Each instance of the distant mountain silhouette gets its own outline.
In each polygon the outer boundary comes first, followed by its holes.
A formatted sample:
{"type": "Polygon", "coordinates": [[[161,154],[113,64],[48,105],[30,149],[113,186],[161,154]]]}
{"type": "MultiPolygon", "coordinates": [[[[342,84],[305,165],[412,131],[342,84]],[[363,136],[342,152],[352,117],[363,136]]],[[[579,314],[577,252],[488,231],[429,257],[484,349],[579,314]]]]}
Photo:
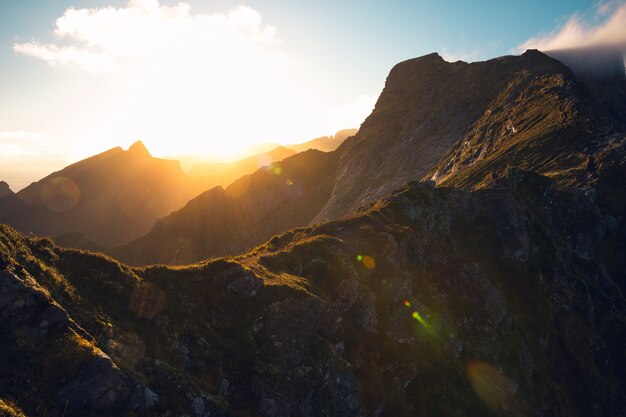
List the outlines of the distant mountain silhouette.
{"type": "Polygon", "coordinates": [[[118,147],[78,162],[50,175],[14,194],[5,182],[0,183],[0,221],[25,232],[43,236],[54,236],[58,244],[78,248],[94,250],[123,244],[146,233],[156,220],[182,207],[192,198],[217,185],[227,185],[236,179],[253,172],[260,167],[282,159],[296,152],[280,147],[271,152],[231,163],[201,165],[188,175],[183,172],[178,161],[154,158],[142,142],[138,141],[125,151],[118,147]]]}
{"type": "Polygon", "coordinates": [[[165,215],[182,206],[194,193],[177,161],[153,158],[142,142],[136,142],[126,152],[118,147],[73,164],[34,183],[19,192],[0,201],[0,220],[25,232],[51,236],[66,232],[80,232],[101,244],[108,245],[120,244],[144,233],[151,227],[155,219],[165,215]]]}
{"type": "Polygon", "coordinates": [[[324,136],[299,144],[291,144],[285,146],[297,152],[302,152],[312,148],[326,152],[334,151],[348,138],[354,135],[358,132],[358,129],[345,129],[338,131],[334,136],[324,136]]]}
{"type": "MultiPolygon", "coordinates": [[[[220,241],[234,229],[215,231],[203,224],[210,217],[212,224],[223,225],[240,221],[231,209],[218,209],[225,196],[216,190],[161,221],[149,234],[114,252],[118,257],[134,264],[149,262],[185,262],[229,254],[260,244],[266,234],[257,232],[261,224],[270,233],[277,233],[284,224],[304,226],[349,215],[383,197],[411,180],[433,180],[439,184],[475,188],[494,179],[505,169],[515,167],[551,176],[560,186],[587,189],[593,180],[595,166],[625,140],[619,119],[607,114],[603,99],[569,68],[555,59],[535,50],[530,50],[520,56],[508,56],[470,64],[462,62],[448,63],[435,53],[400,63],[393,68],[373,111],[356,134],[331,153],[336,164],[328,164],[323,171],[311,172],[324,184],[333,183],[327,201],[321,202],[322,194],[316,194],[308,210],[319,209],[313,216],[277,220],[261,205],[259,211],[268,219],[262,223],[244,222],[246,230],[240,231],[235,244],[198,245],[197,242],[220,241]],[[180,223],[197,226],[181,228],[180,223]]],[[[273,193],[265,182],[256,182],[241,193],[228,199],[229,207],[238,207],[237,200],[250,201],[255,194],[272,201],[273,193]]],[[[614,88],[624,88],[623,72],[621,77],[613,80],[614,88]]],[[[295,208],[290,201],[284,201],[286,212],[294,212],[295,208]]],[[[251,178],[265,175],[258,171],[251,178]]]]}
{"type": "Polygon", "coordinates": [[[13,193],[8,184],[4,181],[0,181],[0,198],[3,197],[14,194],[13,193]]]}
{"type": "Polygon", "coordinates": [[[280,162],[261,169],[236,181],[226,188],[216,187],[191,200],[185,207],[158,221],[148,234],[110,251],[112,255],[131,264],[170,263],[187,263],[206,258],[208,254],[215,256],[240,253],[278,233],[310,222],[327,200],[332,188],[336,166],[336,157],[334,153],[325,153],[314,149],[290,157],[280,162]]]}
{"type": "Polygon", "coordinates": [[[226,187],[239,178],[245,175],[250,174],[262,167],[269,165],[274,162],[280,161],[296,153],[296,151],[280,146],[278,146],[271,151],[230,163],[207,163],[195,165],[190,172],[189,175],[193,180],[199,182],[205,190],[218,186],[226,187]]]}

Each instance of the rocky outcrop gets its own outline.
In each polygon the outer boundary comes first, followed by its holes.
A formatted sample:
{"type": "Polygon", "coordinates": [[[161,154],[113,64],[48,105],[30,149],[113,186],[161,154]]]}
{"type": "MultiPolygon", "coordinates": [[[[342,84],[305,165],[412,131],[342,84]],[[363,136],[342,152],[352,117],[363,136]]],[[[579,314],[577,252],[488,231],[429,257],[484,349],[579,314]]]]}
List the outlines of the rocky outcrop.
{"type": "Polygon", "coordinates": [[[3,329],[3,337],[0,343],[0,360],[3,370],[0,379],[2,392],[13,398],[21,397],[40,406],[34,408],[29,405],[28,409],[37,413],[63,413],[68,416],[85,415],[104,415],[126,409],[146,410],[150,404],[144,403],[133,404],[130,400],[134,390],[149,389],[121,370],[94,343],[94,339],[70,318],[65,310],[51,299],[46,290],[25,270],[18,265],[6,264],[0,274],[0,323],[3,329]],[[25,383],[29,385],[28,391],[24,392],[25,383]]]}

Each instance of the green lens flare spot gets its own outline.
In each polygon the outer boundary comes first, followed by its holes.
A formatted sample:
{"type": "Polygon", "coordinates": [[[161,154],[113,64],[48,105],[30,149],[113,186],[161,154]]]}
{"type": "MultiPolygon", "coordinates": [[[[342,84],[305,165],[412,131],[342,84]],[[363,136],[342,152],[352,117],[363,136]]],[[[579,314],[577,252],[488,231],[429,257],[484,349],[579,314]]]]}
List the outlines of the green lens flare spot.
{"type": "Polygon", "coordinates": [[[357,259],[360,263],[363,259],[363,256],[361,255],[357,255],[357,259]]]}
{"type": "Polygon", "coordinates": [[[282,170],[280,166],[276,166],[273,168],[273,172],[276,174],[274,175],[280,175],[282,172],[282,170]]]}
{"type": "Polygon", "coordinates": [[[428,328],[428,326],[427,324],[422,317],[417,311],[413,311],[412,316],[412,317],[426,328],[428,328]]]}

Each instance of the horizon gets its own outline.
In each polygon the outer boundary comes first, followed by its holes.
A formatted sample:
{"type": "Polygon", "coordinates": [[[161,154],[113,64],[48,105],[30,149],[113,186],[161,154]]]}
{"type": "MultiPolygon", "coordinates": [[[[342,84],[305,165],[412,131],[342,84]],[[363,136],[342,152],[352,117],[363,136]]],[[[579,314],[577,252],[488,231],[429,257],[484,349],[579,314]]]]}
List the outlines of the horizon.
{"type": "Polygon", "coordinates": [[[0,86],[5,92],[0,102],[3,118],[0,123],[0,177],[15,191],[66,165],[117,146],[125,149],[140,139],[155,157],[174,159],[194,155],[207,160],[234,161],[252,154],[244,150],[260,143],[293,144],[332,134],[341,129],[357,128],[371,112],[390,69],[399,62],[436,51],[447,61],[481,61],[535,47],[542,50],[569,48],[588,41],[590,46],[606,43],[605,37],[617,38],[617,47],[623,49],[626,2],[573,1],[565,5],[545,5],[537,0],[524,5],[493,5],[485,0],[471,7],[462,4],[435,6],[400,1],[381,11],[375,3],[334,5],[278,4],[258,0],[240,5],[230,2],[132,0],[127,1],[63,1],[35,8],[27,2],[0,5],[4,28],[0,30],[0,59],[7,63],[0,71],[0,86]],[[320,34],[315,23],[325,19],[330,22],[320,34]]]}

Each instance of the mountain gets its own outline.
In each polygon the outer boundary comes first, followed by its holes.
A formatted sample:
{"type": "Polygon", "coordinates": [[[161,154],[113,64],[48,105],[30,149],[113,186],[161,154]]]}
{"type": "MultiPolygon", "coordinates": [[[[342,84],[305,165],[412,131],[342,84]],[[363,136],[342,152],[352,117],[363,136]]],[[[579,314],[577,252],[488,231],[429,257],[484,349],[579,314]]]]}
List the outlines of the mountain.
{"type": "Polygon", "coordinates": [[[126,151],[118,147],[73,164],[30,185],[16,194],[6,196],[0,200],[0,221],[11,225],[22,231],[47,236],[68,232],[80,232],[99,243],[107,246],[120,244],[147,232],[156,218],[161,217],[180,207],[198,192],[188,185],[188,181],[177,161],[153,158],[141,142],[136,142],[126,151]]]}
{"type": "MultiPolygon", "coordinates": [[[[555,179],[513,167],[497,172],[476,191],[412,182],[353,217],[284,232],[246,254],[180,267],[159,266],[130,268],[102,255],[55,247],[49,240],[29,238],[0,225],[0,404],[29,416],[187,415],[192,416],[419,416],[622,416],[626,410],[626,363],[622,357],[626,333],[626,258],[621,256],[626,238],[624,222],[606,213],[602,198],[594,200],[578,189],[560,190],[555,179]]],[[[623,188],[626,176],[623,152],[616,148],[599,171],[600,182],[623,188]]],[[[329,154],[310,152],[300,158],[327,158],[329,154]]]]}
{"type": "Polygon", "coordinates": [[[285,145],[296,152],[302,152],[311,149],[316,149],[325,152],[330,152],[336,149],[348,138],[354,135],[358,132],[358,129],[346,129],[338,131],[334,136],[324,136],[299,144],[285,145]]]}
{"type": "Polygon", "coordinates": [[[297,152],[280,145],[270,151],[234,162],[230,163],[210,163],[196,164],[191,170],[189,174],[192,180],[200,182],[205,191],[216,186],[226,187],[239,178],[245,175],[251,174],[260,168],[282,160],[293,155],[297,152]]]}
{"type": "Polygon", "coordinates": [[[0,198],[13,194],[13,192],[10,188],[8,184],[4,181],[0,181],[0,198]]]}
{"type": "MultiPolygon", "coordinates": [[[[559,183],[573,184],[580,168],[586,165],[591,155],[591,142],[597,147],[611,140],[613,134],[621,132],[606,116],[600,101],[570,69],[560,62],[538,51],[530,50],[519,56],[508,56],[470,64],[462,62],[447,63],[437,53],[403,62],[393,68],[372,114],[365,120],[358,133],[339,148],[340,160],[336,183],[330,199],[315,220],[330,219],[346,214],[387,194],[405,182],[414,179],[431,179],[439,183],[466,187],[476,186],[488,173],[510,166],[514,166],[559,177],[559,183]]],[[[624,84],[624,73],[617,85],[624,84]]]]}
{"type": "Polygon", "coordinates": [[[335,154],[310,150],[290,157],[280,162],[269,165],[239,179],[226,188],[216,187],[191,200],[181,209],[158,221],[149,233],[126,244],[112,249],[110,253],[117,258],[134,265],[164,262],[181,264],[205,259],[207,255],[218,256],[240,253],[268,239],[273,235],[310,222],[327,200],[332,188],[336,161],[335,154]]]}
{"type": "MultiPolygon", "coordinates": [[[[174,219],[165,218],[147,235],[111,253],[132,264],[151,262],[187,262],[234,253],[259,245],[272,234],[280,233],[282,225],[305,226],[346,216],[365,208],[412,180],[431,180],[441,185],[473,189],[491,181],[494,174],[511,166],[551,176],[560,187],[576,187],[594,194],[598,165],[623,147],[625,135],[619,117],[612,116],[605,98],[590,86],[595,78],[581,78],[561,62],[536,50],[530,50],[520,56],[508,56],[470,64],[463,62],[448,63],[435,53],[397,64],[391,71],[374,109],[354,136],[349,138],[330,156],[335,162],[311,174],[330,187],[330,192],[315,194],[306,216],[277,221],[270,211],[260,210],[268,219],[260,223],[246,222],[245,232],[239,232],[236,245],[207,244],[198,242],[219,241],[235,230],[222,225],[240,221],[232,199],[228,199],[229,209],[218,210],[224,198],[220,191],[214,191],[177,212],[174,219]],[[207,219],[223,228],[218,231],[205,223],[207,219]],[[191,225],[181,229],[180,224],[191,225]]],[[[260,181],[238,195],[237,199],[255,201],[253,195],[273,197],[274,191],[260,181]]],[[[623,75],[609,79],[617,91],[626,85],[623,75]]],[[[290,201],[286,201],[284,213],[299,211],[290,201]]],[[[305,202],[298,200],[298,207],[306,206],[305,202]]],[[[252,178],[266,175],[259,171],[252,178]]],[[[611,105],[619,109],[614,99],[611,105]]]]}

